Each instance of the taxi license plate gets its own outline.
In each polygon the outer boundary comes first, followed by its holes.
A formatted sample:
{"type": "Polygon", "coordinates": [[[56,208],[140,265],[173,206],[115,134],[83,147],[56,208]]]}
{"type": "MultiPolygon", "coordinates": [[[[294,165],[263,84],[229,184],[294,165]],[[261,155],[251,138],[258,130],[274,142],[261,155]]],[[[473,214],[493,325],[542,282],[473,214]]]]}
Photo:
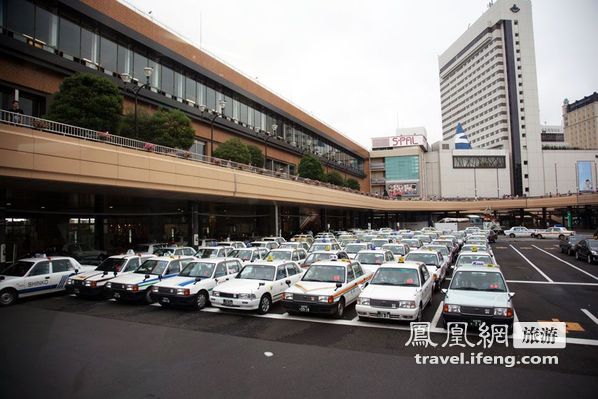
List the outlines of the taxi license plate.
{"type": "Polygon", "coordinates": [[[309,312],[310,310],[309,306],[308,306],[303,305],[299,307],[299,311],[302,312],[309,312]]]}
{"type": "Polygon", "coordinates": [[[232,306],[233,304],[233,300],[228,299],[224,299],[223,302],[224,305],[228,305],[232,306]]]}
{"type": "Polygon", "coordinates": [[[114,298],[120,298],[121,297],[120,293],[116,292],[115,294],[114,292],[114,298]]]}
{"type": "Polygon", "coordinates": [[[163,297],[161,301],[164,303],[168,303],[170,302],[169,298],[165,297],[163,297]]]}
{"type": "Polygon", "coordinates": [[[481,324],[482,323],[481,320],[471,320],[469,324],[474,327],[479,327],[481,324]]]}
{"type": "Polygon", "coordinates": [[[75,287],[74,292],[75,294],[79,294],[80,293],[80,289],[76,288],[75,287]]]}
{"type": "Polygon", "coordinates": [[[381,318],[390,318],[390,312],[378,312],[378,316],[381,318]]]}

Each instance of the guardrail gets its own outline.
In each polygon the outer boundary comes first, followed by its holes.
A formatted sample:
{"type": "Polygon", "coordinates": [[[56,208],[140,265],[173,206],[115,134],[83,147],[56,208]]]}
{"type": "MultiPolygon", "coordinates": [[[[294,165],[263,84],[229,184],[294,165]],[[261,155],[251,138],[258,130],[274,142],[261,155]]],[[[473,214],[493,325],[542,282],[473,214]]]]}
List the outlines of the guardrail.
{"type": "Polygon", "coordinates": [[[50,133],[96,142],[168,156],[229,168],[277,178],[296,181],[307,184],[321,186],[329,188],[369,196],[374,195],[344,187],[336,186],[329,183],[309,179],[288,173],[283,170],[272,170],[232,161],[190,152],[190,151],[165,146],[99,131],[84,128],[4,110],[0,110],[0,123],[30,128],[50,133]]]}

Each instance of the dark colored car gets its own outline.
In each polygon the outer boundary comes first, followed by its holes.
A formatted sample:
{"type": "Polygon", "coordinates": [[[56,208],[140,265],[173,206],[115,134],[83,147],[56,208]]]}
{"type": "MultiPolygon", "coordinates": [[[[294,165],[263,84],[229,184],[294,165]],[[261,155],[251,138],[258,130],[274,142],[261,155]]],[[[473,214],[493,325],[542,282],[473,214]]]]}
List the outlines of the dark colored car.
{"type": "Polygon", "coordinates": [[[564,253],[570,255],[574,255],[576,251],[577,247],[577,245],[581,240],[586,239],[587,239],[587,237],[581,236],[569,236],[562,240],[560,240],[559,244],[561,253],[564,253]]]}
{"type": "Polygon", "coordinates": [[[577,244],[577,248],[575,253],[576,259],[581,260],[586,260],[590,264],[598,261],[598,240],[592,239],[583,239],[577,244]]]}

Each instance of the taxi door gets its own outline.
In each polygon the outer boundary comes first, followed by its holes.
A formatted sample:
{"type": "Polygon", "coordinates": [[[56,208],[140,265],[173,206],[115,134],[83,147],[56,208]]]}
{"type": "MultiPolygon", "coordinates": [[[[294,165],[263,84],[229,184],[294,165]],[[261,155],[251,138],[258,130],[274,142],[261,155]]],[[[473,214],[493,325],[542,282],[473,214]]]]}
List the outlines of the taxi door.
{"type": "Polygon", "coordinates": [[[288,288],[287,283],[286,285],[287,275],[285,265],[286,264],[282,264],[276,267],[276,275],[275,280],[273,284],[271,293],[273,302],[280,300],[283,292],[288,288]]]}
{"type": "Polygon", "coordinates": [[[54,286],[53,291],[58,291],[63,290],[67,280],[70,276],[75,274],[75,267],[71,263],[70,259],[52,259],[51,262],[51,266],[50,285],[54,286]]]}
{"type": "Polygon", "coordinates": [[[19,295],[21,297],[25,297],[47,292],[51,292],[54,288],[52,282],[52,277],[50,269],[50,261],[40,261],[33,266],[22,280],[22,281],[17,284],[19,295]]]}
{"type": "Polygon", "coordinates": [[[433,282],[429,272],[425,266],[420,266],[420,278],[422,282],[421,287],[422,302],[424,303],[424,306],[431,302],[432,297],[433,293],[433,282]]]}
{"type": "Polygon", "coordinates": [[[347,291],[344,295],[346,299],[345,306],[355,301],[361,292],[361,289],[357,283],[355,272],[351,264],[348,264],[346,268],[347,272],[347,287],[351,287],[349,291],[347,291]]]}

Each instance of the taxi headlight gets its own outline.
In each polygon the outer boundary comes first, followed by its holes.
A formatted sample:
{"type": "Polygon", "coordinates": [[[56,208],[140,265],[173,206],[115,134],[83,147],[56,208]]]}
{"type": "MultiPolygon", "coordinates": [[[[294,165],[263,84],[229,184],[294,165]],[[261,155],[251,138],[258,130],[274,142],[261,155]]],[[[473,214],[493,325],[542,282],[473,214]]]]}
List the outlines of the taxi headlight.
{"type": "Polygon", "coordinates": [[[494,308],[494,315],[497,316],[508,317],[512,317],[513,315],[513,313],[512,308],[494,308]]]}
{"type": "Polygon", "coordinates": [[[292,302],[294,295],[293,297],[293,293],[283,293],[283,300],[291,300],[292,302]]]}
{"type": "Polygon", "coordinates": [[[85,286],[92,288],[95,288],[97,284],[96,281],[85,281],[85,286]]]}
{"type": "Polygon", "coordinates": [[[330,304],[334,302],[334,297],[332,296],[319,296],[318,298],[318,302],[323,302],[328,303],[330,304]]]}
{"type": "Polygon", "coordinates": [[[445,304],[443,307],[443,311],[447,313],[459,313],[461,312],[460,305],[453,305],[445,304]]]}
{"type": "Polygon", "coordinates": [[[415,302],[416,301],[399,301],[399,308],[409,309],[413,309],[416,307],[415,302]]]}
{"type": "Polygon", "coordinates": [[[359,297],[357,301],[357,302],[359,305],[370,306],[370,298],[365,298],[359,297]]]}
{"type": "Polygon", "coordinates": [[[240,299],[256,299],[256,298],[255,294],[242,293],[238,295],[239,300],[240,299]]]}
{"type": "Polygon", "coordinates": [[[72,285],[74,284],[74,280],[71,278],[70,277],[67,281],[66,285],[72,285]]]}
{"type": "Polygon", "coordinates": [[[126,286],[126,290],[128,291],[137,292],[139,291],[139,286],[136,284],[127,284],[126,286]]]}
{"type": "Polygon", "coordinates": [[[189,296],[190,294],[190,290],[185,288],[181,288],[177,289],[177,295],[185,296],[189,296]]]}
{"type": "Polygon", "coordinates": [[[111,286],[112,286],[110,282],[106,283],[105,287],[106,285],[106,288],[111,288],[111,286]]]}
{"type": "Polygon", "coordinates": [[[159,287],[155,286],[152,287],[152,292],[157,293],[159,292],[159,287]]]}
{"type": "Polygon", "coordinates": [[[598,252],[596,251],[591,251],[592,255],[598,255],[598,252]]]}
{"type": "Polygon", "coordinates": [[[212,296],[216,297],[220,297],[220,292],[218,291],[213,291],[212,294],[212,296]]]}

